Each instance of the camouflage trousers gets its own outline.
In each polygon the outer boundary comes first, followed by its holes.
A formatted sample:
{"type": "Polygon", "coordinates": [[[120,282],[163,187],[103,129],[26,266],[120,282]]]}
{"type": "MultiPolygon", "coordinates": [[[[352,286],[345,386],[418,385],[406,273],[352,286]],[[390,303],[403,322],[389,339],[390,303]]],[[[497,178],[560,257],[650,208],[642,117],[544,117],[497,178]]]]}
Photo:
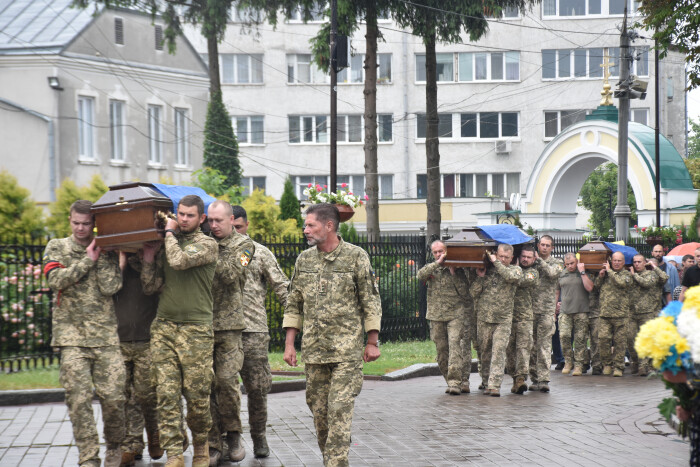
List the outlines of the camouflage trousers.
{"type": "Polygon", "coordinates": [[[324,364],[305,364],[306,382],[306,401],[313,415],[317,436],[317,441],[322,454],[325,467],[343,467],[349,465],[348,458],[355,398],[359,395],[363,384],[362,361],[352,361],[324,364]]]}
{"type": "Polygon", "coordinates": [[[434,342],[436,346],[438,367],[449,387],[460,387],[463,377],[463,361],[462,348],[460,343],[464,333],[464,321],[460,318],[447,321],[430,321],[430,330],[431,338],[434,342]]]}
{"type": "Polygon", "coordinates": [[[588,322],[588,313],[562,314],[559,315],[559,331],[562,350],[563,355],[567,364],[583,367],[586,361],[588,331],[589,333],[588,322]]]}
{"type": "Polygon", "coordinates": [[[93,386],[101,404],[104,427],[104,438],[109,448],[119,446],[124,438],[125,370],[119,349],[117,345],[102,347],[62,347],[59,380],[65,391],[65,398],[76,444],[79,452],[79,464],[100,463],[99,453],[100,443],[92,406],[93,386]]]}
{"type": "Polygon", "coordinates": [[[220,451],[223,451],[222,437],[228,432],[242,432],[242,425],[240,416],[241,400],[240,384],[238,376],[243,364],[242,330],[238,330],[214,331],[214,353],[213,358],[214,376],[210,401],[212,424],[209,434],[209,446],[220,451]]]}
{"type": "Polygon", "coordinates": [[[630,363],[639,365],[641,363],[640,367],[648,372],[652,369],[650,358],[644,358],[640,363],[635,347],[635,340],[641,326],[648,321],[656,317],[656,313],[645,313],[643,314],[634,314],[628,319],[627,334],[627,346],[630,356],[630,363]]]}
{"type": "Polygon", "coordinates": [[[469,306],[465,314],[463,331],[463,335],[460,342],[462,353],[463,370],[462,371],[462,383],[468,383],[471,372],[472,354],[472,346],[477,353],[477,360],[479,357],[479,349],[477,335],[477,324],[476,313],[473,306],[469,306]]]}
{"type": "Polygon", "coordinates": [[[627,318],[607,318],[601,317],[599,325],[599,347],[602,366],[611,366],[615,369],[624,370],[624,360],[627,340],[626,329],[626,325],[627,318]],[[614,353],[611,349],[614,343],[614,353]]]}
{"type": "Polygon", "coordinates": [[[592,368],[602,370],[599,348],[599,326],[600,318],[597,316],[593,317],[589,316],[588,327],[588,332],[590,341],[590,345],[583,363],[589,363],[592,368]]]}
{"type": "Polygon", "coordinates": [[[184,395],[187,405],[187,424],[191,430],[194,444],[203,444],[206,440],[212,424],[209,403],[213,374],[213,332],[211,324],[191,324],[177,323],[156,318],[151,327],[151,350],[153,374],[157,385],[158,415],[161,446],[167,452],[168,458],[182,454],[183,434],[181,428],[182,408],[181,399],[184,395]]]}
{"type": "Polygon", "coordinates": [[[477,325],[481,364],[480,370],[483,384],[489,389],[500,389],[504,374],[507,347],[511,331],[512,322],[508,321],[503,323],[487,323],[480,320],[477,325]]]}
{"type": "Polygon", "coordinates": [[[520,376],[527,380],[529,367],[530,355],[533,343],[533,325],[530,319],[525,321],[513,321],[509,340],[506,353],[506,372],[512,376],[514,380],[520,376]]]}
{"type": "Polygon", "coordinates": [[[272,386],[271,371],[268,356],[268,349],[270,338],[268,333],[260,332],[243,332],[242,340],[244,359],[242,368],[240,372],[242,381],[246,391],[250,430],[251,436],[262,436],[266,434],[267,412],[267,396],[272,386]]]}
{"type": "Polygon", "coordinates": [[[150,342],[121,342],[120,348],[126,371],[125,383],[127,402],[125,408],[125,419],[126,435],[122,447],[126,451],[137,453],[141,453],[144,448],[143,434],[144,426],[149,433],[158,431],[157,402],[156,387],[153,380],[150,347],[150,342]]]}
{"type": "Polygon", "coordinates": [[[551,360],[552,348],[552,337],[555,331],[555,318],[553,309],[551,313],[534,314],[533,329],[533,346],[530,358],[530,366],[529,370],[531,379],[533,383],[546,382],[550,381],[551,360]]]}

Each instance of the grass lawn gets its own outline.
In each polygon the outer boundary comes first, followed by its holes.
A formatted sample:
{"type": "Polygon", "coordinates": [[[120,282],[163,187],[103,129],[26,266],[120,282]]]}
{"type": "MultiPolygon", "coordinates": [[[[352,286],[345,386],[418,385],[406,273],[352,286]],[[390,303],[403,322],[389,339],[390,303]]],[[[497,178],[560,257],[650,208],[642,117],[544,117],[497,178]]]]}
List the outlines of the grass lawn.
{"type": "MultiPolygon", "coordinates": [[[[391,343],[381,344],[381,356],[378,360],[364,365],[364,374],[373,375],[382,375],[389,372],[404,368],[416,363],[430,363],[435,362],[436,352],[434,343],[430,341],[408,341],[410,342],[391,343]]],[[[0,390],[38,389],[51,388],[60,388],[58,377],[58,365],[47,368],[35,369],[0,375],[0,390]]],[[[269,357],[272,371],[304,371],[303,357],[299,351],[297,355],[299,362],[298,367],[291,367],[284,362],[282,352],[270,352],[269,357]]],[[[273,376],[273,381],[295,379],[300,377],[288,376],[273,376]]]]}

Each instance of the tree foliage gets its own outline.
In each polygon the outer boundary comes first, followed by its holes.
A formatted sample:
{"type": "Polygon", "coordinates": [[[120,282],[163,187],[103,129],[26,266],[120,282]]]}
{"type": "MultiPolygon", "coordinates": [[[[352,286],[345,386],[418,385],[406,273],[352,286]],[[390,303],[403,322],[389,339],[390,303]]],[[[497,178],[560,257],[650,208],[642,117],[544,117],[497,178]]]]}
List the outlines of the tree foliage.
{"type": "Polygon", "coordinates": [[[236,185],[230,186],[226,183],[226,177],[217,170],[209,167],[205,167],[192,173],[192,185],[203,189],[208,194],[218,199],[226,201],[232,204],[239,204],[244,200],[245,196],[243,195],[244,187],[236,185]]]}
{"type": "Polygon", "coordinates": [[[296,238],[300,235],[295,219],[280,219],[280,208],[276,205],[273,197],[267,196],[260,190],[254,190],[253,194],[244,200],[241,205],[246,211],[250,226],[248,233],[252,238],[263,237],[274,237],[279,238],[292,237],[296,238]]]}
{"type": "Polygon", "coordinates": [[[49,205],[50,216],[47,220],[47,227],[52,234],[58,237],[64,237],[70,235],[71,231],[68,219],[70,212],[70,207],[75,200],[83,199],[94,202],[107,192],[108,188],[101,176],[96,174],[92,178],[89,184],[82,187],[78,187],[73,180],[69,179],[64,180],[56,192],[56,201],[49,205]]]}
{"type": "Polygon", "coordinates": [[[644,17],[640,24],[649,30],[654,31],[653,38],[657,40],[661,49],[660,58],[665,57],[670,50],[675,50],[685,54],[688,71],[689,90],[700,85],[700,19],[697,0],[642,0],[638,10],[644,17]]]}
{"type": "Polygon", "coordinates": [[[221,92],[211,94],[205,127],[204,156],[204,165],[216,170],[225,177],[223,185],[225,189],[241,183],[241,169],[238,157],[238,144],[232,128],[230,117],[223,103],[221,92]]]}
{"type": "Polygon", "coordinates": [[[300,204],[295,192],[293,183],[291,178],[286,178],[284,186],[284,190],[279,202],[280,212],[280,219],[284,220],[289,219],[295,219],[298,229],[301,229],[303,222],[301,217],[300,204]]]}
{"type": "MultiPolygon", "coordinates": [[[[578,204],[591,212],[591,216],[589,220],[589,226],[597,231],[599,235],[606,236],[611,228],[615,229],[615,222],[611,215],[617,203],[617,166],[612,163],[607,163],[596,168],[584,183],[580,193],[581,199],[578,204]]],[[[628,204],[631,210],[630,224],[637,224],[636,205],[636,198],[628,181],[628,204]]]]}
{"type": "Polygon", "coordinates": [[[17,179],[6,170],[0,171],[0,238],[10,235],[17,235],[22,236],[26,235],[37,236],[42,234],[45,226],[43,212],[30,197],[30,191],[19,185],[17,179]]]}

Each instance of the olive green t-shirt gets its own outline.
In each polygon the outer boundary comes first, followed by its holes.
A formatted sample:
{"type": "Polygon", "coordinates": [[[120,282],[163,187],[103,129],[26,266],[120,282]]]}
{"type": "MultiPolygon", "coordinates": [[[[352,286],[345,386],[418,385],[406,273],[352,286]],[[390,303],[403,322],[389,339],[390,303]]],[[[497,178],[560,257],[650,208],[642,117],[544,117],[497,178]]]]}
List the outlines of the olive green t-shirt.
{"type": "Polygon", "coordinates": [[[561,302],[560,313],[566,314],[585,313],[589,313],[589,294],[586,290],[583,284],[582,277],[579,271],[571,272],[564,270],[559,277],[557,288],[560,292],[560,298],[561,302]]]}

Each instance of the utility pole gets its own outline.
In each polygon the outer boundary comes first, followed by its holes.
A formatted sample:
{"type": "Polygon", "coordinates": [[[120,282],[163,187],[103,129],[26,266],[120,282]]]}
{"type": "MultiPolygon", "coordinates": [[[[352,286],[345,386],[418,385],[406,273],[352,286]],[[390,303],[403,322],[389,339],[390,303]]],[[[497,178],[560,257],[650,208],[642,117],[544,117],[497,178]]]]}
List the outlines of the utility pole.
{"type": "Polygon", "coordinates": [[[658,39],[655,40],[655,72],[654,70],[655,76],[655,184],[656,206],[656,226],[661,227],[660,216],[660,135],[660,112],[659,107],[660,103],[659,94],[659,83],[660,79],[659,74],[659,57],[658,39]]]}
{"type": "Polygon", "coordinates": [[[330,117],[331,121],[330,130],[330,176],[329,191],[335,192],[337,183],[337,56],[336,52],[337,42],[337,0],[332,0],[331,5],[331,24],[330,37],[331,65],[330,69],[331,85],[330,96],[331,100],[330,107],[330,117]]]}
{"type": "MultiPolygon", "coordinates": [[[[614,211],[617,237],[626,241],[629,233],[629,224],[631,213],[627,198],[628,148],[628,126],[630,107],[629,92],[619,92],[619,96],[618,131],[618,172],[617,195],[617,204],[614,211]]],[[[630,63],[629,40],[627,29],[627,8],[625,8],[620,44],[620,84],[624,90],[625,85],[629,90],[629,67],[630,63]]]]}

